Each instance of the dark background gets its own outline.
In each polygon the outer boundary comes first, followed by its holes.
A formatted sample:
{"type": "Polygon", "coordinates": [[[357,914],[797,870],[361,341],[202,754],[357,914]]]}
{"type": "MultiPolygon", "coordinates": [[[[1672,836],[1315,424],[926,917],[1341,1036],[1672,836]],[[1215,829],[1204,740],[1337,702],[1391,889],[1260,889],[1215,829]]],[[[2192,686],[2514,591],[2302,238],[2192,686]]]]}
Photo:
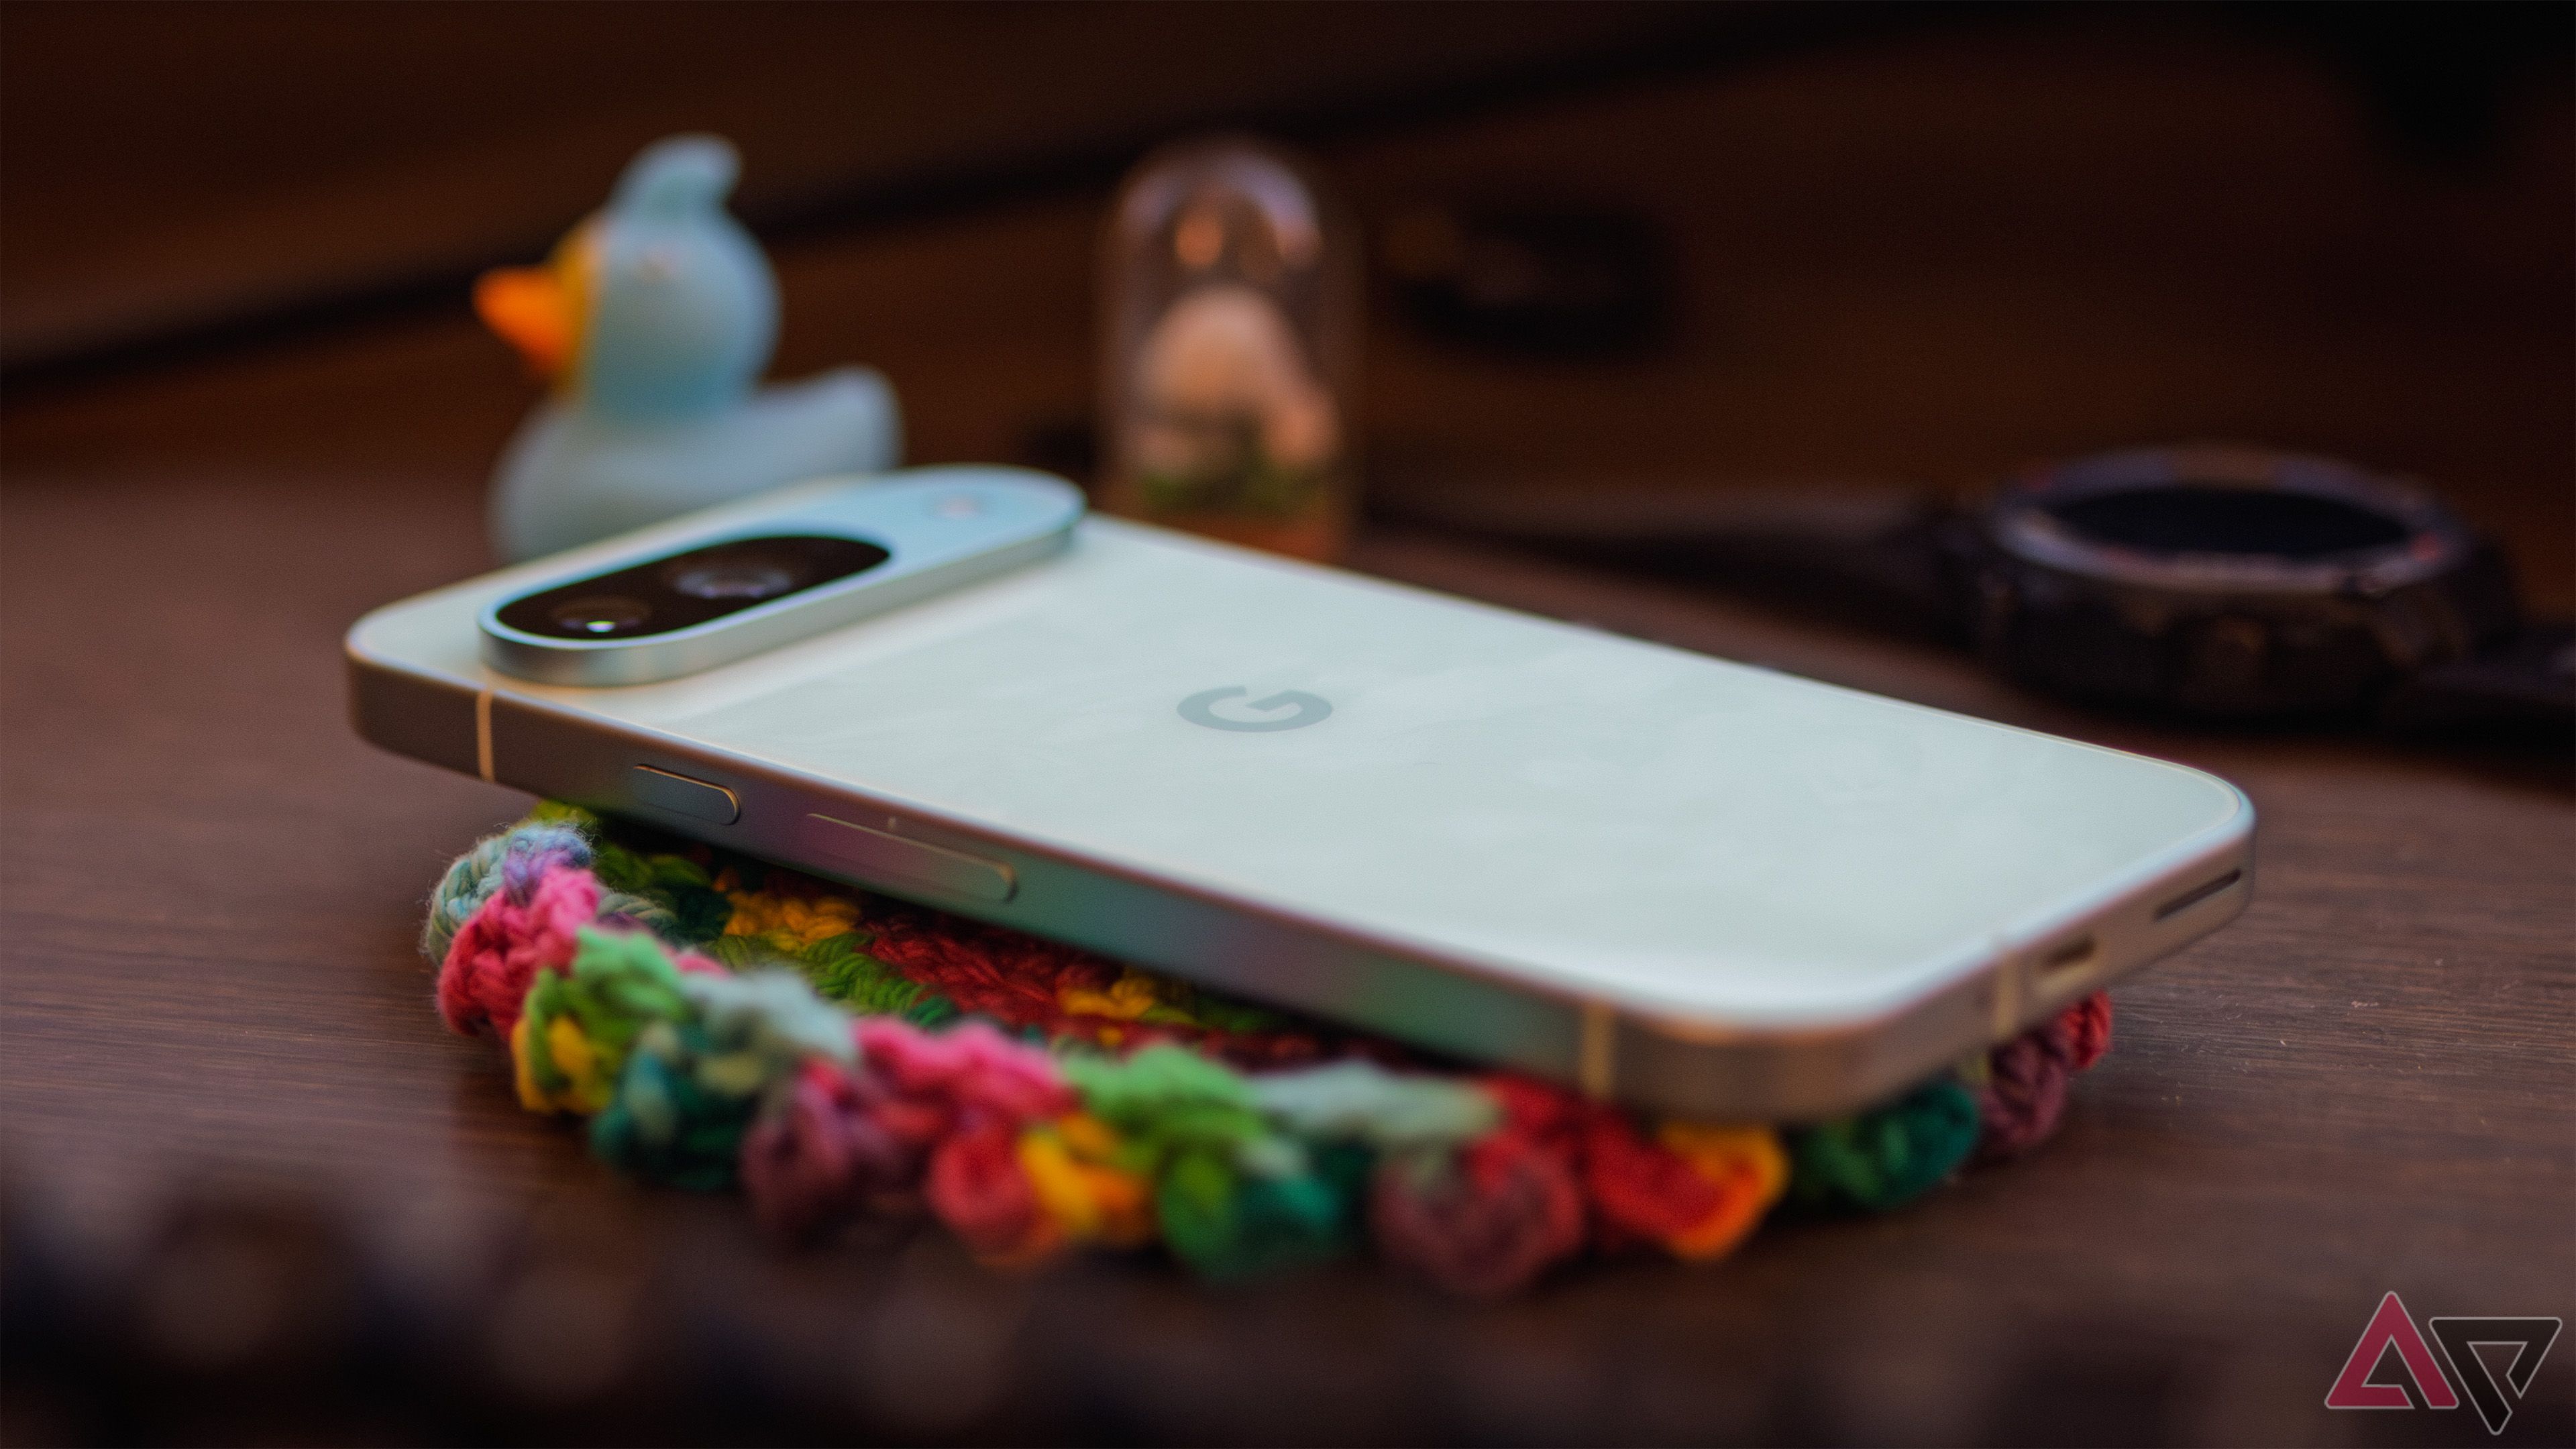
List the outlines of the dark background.
{"type": "MultiPolygon", "coordinates": [[[[14,467],[85,467],[113,447],[164,446],[72,404],[84,379],[197,376],[210,359],[275,367],[404,328],[421,340],[383,359],[446,400],[401,460],[483,461],[528,397],[508,357],[471,327],[462,300],[478,268],[539,257],[645,139],[692,127],[731,135],[748,158],[739,209],[776,245],[787,302],[782,373],[858,359],[885,368],[904,393],[916,461],[1028,457],[1090,412],[1091,232],[1106,187],[1150,142],[1209,125],[1246,124],[1317,150],[1371,222],[1428,199],[1603,205],[1646,217],[1678,266],[1675,327],[1657,355],[1588,366],[1515,363],[1438,347],[1383,318],[1369,339],[1365,436],[1381,476],[1604,475],[1711,481],[1862,474],[1970,489],[2032,460],[2133,443],[2229,437],[2318,450],[2438,482],[2481,524],[2514,535],[2539,600],[2576,605],[2568,439],[2576,430],[2568,15],[2564,7],[1272,6],[397,6],[11,6],[0,64],[0,390],[46,409],[10,416],[14,467]]],[[[256,444],[279,462],[397,461],[319,416],[256,444]]]]}
{"type": "MultiPolygon", "coordinates": [[[[407,937],[442,861],[524,802],[366,749],[341,723],[334,640],[360,610],[479,569],[481,480],[533,391],[464,303],[476,270],[537,258],[647,140],[681,128],[722,131],[745,151],[740,211],[772,246],[785,294],[781,374],[864,361],[895,381],[915,460],[1079,461],[1094,390],[1093,231],[1117,174],[1154,142],[1215,125],[1248,127],[1304,146],[1375,227],[1425,202],[1578,206],[1641,218],[1672,263],[1672,305],[1657,343],[1591,360],[1516,357],[1428,335],[1376,288],[1361,387],[1368,483],[1381,491],[1641,480],[1715,490],[1887,478],[1966,496],[2033,459],[2213,437],[2322,451],[2433,483],[2510,550],[2543,611],[2576,609],[2576,12],[2564,6],[262,6],[0,5],[0,1434],[10,1439],[769,1438],[2396,1442],[2484,1440],[2468,1414],[2329,1415],[2317,1404],[2380,1291],[2398,1287],[2418,1314],[2565,1313],[2576,1301],[2576,817],[2565,758],[2130,722],[2022,695],[1945,651],[1683,588],[1588,573],[1382,525],[1361,535],[1360,569],[2202,765],[2244,785],[2264,816],[2262,885],[2244,920],[2121,990],[2122,1040],[2047,1153],[1886,1220],[1777,1229],[1707,1273],[1636,1262],[1576,1270],[1502,1310],[1459,1309],[1357,1264],[1254,1290],[1206,1291],[1157,1263],[1091,1258],[1024,1279],[984,1274],[930,1234],[787,1258],[751,1238],[736,1204],[626,1189],[513,1104],[489,1052],[438,1029],[407,937]]],[[[2506,1442],[2576,1434],[2576,1350],[2559,1345],[2506,1442]]]]}

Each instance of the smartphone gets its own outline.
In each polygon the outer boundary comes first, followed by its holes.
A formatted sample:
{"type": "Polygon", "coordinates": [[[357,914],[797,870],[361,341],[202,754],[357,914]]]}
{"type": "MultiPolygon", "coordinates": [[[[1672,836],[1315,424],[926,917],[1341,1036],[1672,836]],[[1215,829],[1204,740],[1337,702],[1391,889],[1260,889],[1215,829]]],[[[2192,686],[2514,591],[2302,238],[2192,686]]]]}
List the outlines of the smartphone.
{"type": "Polygon", "coordinates": [[[1088,517],[1072,484],[1024,470],[959,466],[801,484],[400,602],[360,619],[346,641],[357,729],[389,750],[924,904],[1059,939],[1224,990],[1659,1110],[1717,1120],[1816,1121],[1881,1100],[2228,921],[2251,892],[2253,810],[2229,783],[2180,766],[1108,518],[1088,517]]]}

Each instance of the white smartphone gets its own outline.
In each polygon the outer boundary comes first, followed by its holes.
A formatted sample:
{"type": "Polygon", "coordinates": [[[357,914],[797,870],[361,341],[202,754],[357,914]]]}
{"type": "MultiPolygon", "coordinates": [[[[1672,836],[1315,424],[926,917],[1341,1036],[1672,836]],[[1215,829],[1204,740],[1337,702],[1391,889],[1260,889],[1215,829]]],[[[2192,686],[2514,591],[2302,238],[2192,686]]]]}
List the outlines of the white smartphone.
{"type": "Polygon", "coordinates": [[[1067,941],[1212,986],[1665,1111],[1722,1119],[1812,1121],[1874,1103],[2228,921],[2251,891],[2252,807],[2210,774],[1085,513],[1065,481],[1012,468],[940,468],[798,485],[390,605],[359,620],[346,639],[357,728],[384,748],[901,897],[1067,941]]]}

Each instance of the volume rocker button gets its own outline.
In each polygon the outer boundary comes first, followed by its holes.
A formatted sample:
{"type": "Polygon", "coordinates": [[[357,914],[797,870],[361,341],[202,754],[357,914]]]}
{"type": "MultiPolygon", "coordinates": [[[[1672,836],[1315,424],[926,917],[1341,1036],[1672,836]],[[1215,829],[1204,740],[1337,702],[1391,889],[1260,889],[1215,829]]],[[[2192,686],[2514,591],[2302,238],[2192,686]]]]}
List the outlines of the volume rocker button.
{"type": "Polygon", "coordinates": [[[911,886],[992,903],[1007,902],[1016,892],[1016,877],[1008,865],[820,814],[808,814],[799,832],[802,843],[822,856],[846,866],[856,874],[892,888],[911,886]]]}
{"type": "Polygon", "coordinates": [[[631,769],[628,784],[636,800],[650,807],[694,819],[730,825],[740,818],[739,799],[729,789],[687,776],[639,764],[631,769]]]}

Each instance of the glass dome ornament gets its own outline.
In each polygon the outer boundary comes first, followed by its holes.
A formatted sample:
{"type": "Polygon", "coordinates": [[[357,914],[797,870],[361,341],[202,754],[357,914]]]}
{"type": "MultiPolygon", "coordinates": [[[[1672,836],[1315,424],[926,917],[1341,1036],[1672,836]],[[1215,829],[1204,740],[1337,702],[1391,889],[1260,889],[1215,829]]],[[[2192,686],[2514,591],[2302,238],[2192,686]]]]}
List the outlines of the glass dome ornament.
{"type": "Polygon", "coordinates": [[[1122,184],[1103,237],[1103,505],[1114,512],[1278,552],[1320,559],[1338,554],[1348,529],[1356,449],[1351,416],[1361,310],[1355,229],[1306,167],[1268,146],[1239,138],[1184,142],[1149,155],[1122,184]]]}

